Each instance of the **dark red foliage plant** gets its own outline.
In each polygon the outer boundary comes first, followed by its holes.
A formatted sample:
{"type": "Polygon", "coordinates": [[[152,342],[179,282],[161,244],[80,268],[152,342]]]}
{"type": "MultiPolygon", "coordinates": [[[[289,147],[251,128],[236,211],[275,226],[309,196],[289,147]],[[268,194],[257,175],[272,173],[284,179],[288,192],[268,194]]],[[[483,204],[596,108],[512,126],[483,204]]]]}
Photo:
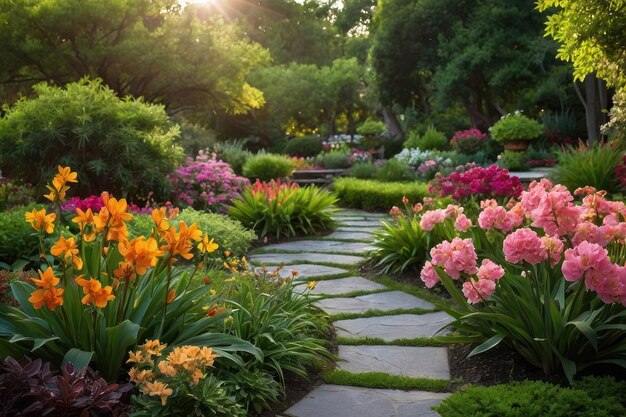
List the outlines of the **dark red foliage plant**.
{"type": "Polygon", "coordinates": [[[0,417],[19,416],[30,417],[41,416],[88,417],[111,416],[122,417],[128,415],[129,406],[122,401],[124,396],[132,389],[132,384],[109,384],[90,368],[77,370],[69,363],[59,372],[51,371],[48,363],[44,363],[41,359],[20,362],[8,356],[0,366],[0,417]]]}

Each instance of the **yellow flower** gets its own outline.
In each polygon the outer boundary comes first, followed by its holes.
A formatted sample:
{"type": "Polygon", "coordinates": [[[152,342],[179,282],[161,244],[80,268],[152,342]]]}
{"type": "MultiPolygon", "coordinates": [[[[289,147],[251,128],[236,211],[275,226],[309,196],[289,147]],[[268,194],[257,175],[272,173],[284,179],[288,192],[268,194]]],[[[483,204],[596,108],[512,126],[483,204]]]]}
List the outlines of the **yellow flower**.
{"type": "Polygon", "coordinates": [[[102,308],[106,307],[107,303],[115,299],[115,296],[111,294],[112,292],[112,286],[107,286],[103,287],[99,281],[93,278],[88,281],[80,277],[75,280],[77,284],[83,287],[84,296],[81,301],[84,304],[93,304],[97,307],[102,308]]]}
{"type": "Polygon", "coordinates": [[[32,278],[31,279],[39,289],[33,291],[30,298],[28,299],[33,305],[35,309],[42,309],[44,303],[49,310],[54,311],[57,306],[63,305],[63,300],[62,296],[65,290],[56,288],[60,281],[60,279],[54,276],[52,268],[48,268],[45,272],[38,271],[40,279],[32,278]]]}
{"type": "Polygon", "coordinates": [[[308,281],[307,285],[307,289],[309,289],[311,290],[315,288],[318,283],[318,281],[308,281]]]}
{"type": "Polygon", "coordinates": [[[210,289],[209,293],[211,296],[215,296],[216,294],[216,290],[214,289],[210,289]]]}
{"type": "Polygon", "coordinates": [[[165,344],[161,344],[159,340],[146,340],[144,344],[139,346],[142,349],[149,355],[160,356],[167,345],[165,344]]]}
{"type": "Polygon", "coordinates": [[[89,226],[93,226],[95,217],[90,207],[86,211],[82,211],[80,208],[76,208],[76,212],[77,216],[71,220],[72,222],[77,223],[80,229],[81,234],[83,234],[83,240],[86,242],[92,242],[95,238],[95,233],[86,234],[85,229],[89,226]]]}
{"type": "Polygon", "coordinates": [[[201,379],[205,377],[206,375],[199,369],[195,369],[191,377],[192,377],[192,380],[193,384],[197,385],[201,379]]]}
{"type": "Polygon", "coordinates": [[[155,381],[157,382],[147,382],[144,386],[143,393],[147,395],[154,396],[159,396],[161,400],[163,406],[165,406],[168,397],[174,393],[172,389],[168,388],[167,384],[161,382],[155,381]]]}
{"type": "Polygon", "coordinates": [[[161,235],[166,232],[170,228],[168,220],[166,216],[166,207],[163,207],[159,209],[154,209],[151,214],[151,216],[156,226],[158,235],[161,235]]]}
{"type": "Polygon", "coordinates": [[[54,222],[56,218],[56,213],[46,214],[46,209],[39,210],[33,209],[32,212],[25,213],[25,218],[26,222],[30,223],[33,228],[39,232],[44,231],[49,234],[53,233],[54,227],[54,222]]]}
{"type": "Polygon", "coordinates": [[[134,239],[130,242],[124,240],[119,242],[118,249],[121,255],[124,256],[126,262],[130,264],[134,265],[137,274],[142,275],[146,273],[148,269],[155,266],[158,260],[157,258],[163,255],[163,252],[159,250],[157,242],[154,238],[151,237],[146,240],[143,236],[134,239]]]}
{"type": "Polygon", "coordinates": [[[134,367],[129,371],[129,377],[130,381],[138,384],[142,384],[147,383],[153,380],[155,376],[153,371],[149,370],[141,370],[141,372],[138,368],[134,367]]]}
{"type": "Polygon", "coordinates": [[[198,245],[198,249],[203,253],[211,253],[218,249],[219,245],[215,243],[213,238],[209,239],[208,235],[205,235],[203,239],[198,245]]]}
{"type": "Polygon", "coordinates": [[[50,251],[53,256],[62,257],[66,260],[70,259],[76,269],[80,270],[83,266],[83,261],[78,255],[79,251],[74,236],[67,239],[62,235],[59,240],[53,245],[50,251]]]}
{"type": "Polygon", "coordinates": [[[160,361],[158,365],[159,371],[163,374],[167,376],[172,377],[176,376],[177,372],[176,368],[175,368],[167,361],[160,361]]]}
{"type": "Polygon", "coordinates": [[[143,363],[146,359],[146,358],[143,351],[139,351],[133,352],[134,351],[129,351],[129,358],[126,363],[135,363],[139,364],[143,363]]]}

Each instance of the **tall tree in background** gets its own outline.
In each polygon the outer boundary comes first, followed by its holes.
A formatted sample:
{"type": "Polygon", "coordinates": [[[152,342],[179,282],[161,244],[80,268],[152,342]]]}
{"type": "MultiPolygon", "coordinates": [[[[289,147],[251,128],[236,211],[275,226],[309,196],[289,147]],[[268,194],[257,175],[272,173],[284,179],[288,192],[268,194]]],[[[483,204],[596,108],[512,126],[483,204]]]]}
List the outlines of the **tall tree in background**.
{"type": "Polygon", "coordinates": [[[269,54],[260,46],[249,41],[237,26],[225,24],[216,17],[200,16],[196,7],[188,6],[184,9],[174,0],[0,0],[0,60],[3,64],[0,68],[0,83],[14,92],[27,92],[32,84],[41,81],[49,81],[60,85],[77,80],[86,75],[100,78],[121,96],[130,95],[165,104],[170,114],[186,110],[243,112],[263,105],[262,92],[246,83],[246,77],[251,71],[268,62],[269,54]]]}
{"type": "Polygon", "coordinates": [[[606,87],[603,80],[618,90],[616,103],[624,103],[623,97],[626,93],[626,27],[626,0],[605,1],[601,0],[539,0],[538,5],[539,10],[553,12],[548,16],[546,32],[560,44],[558,58],[571,62],[574,68],[574,77],[584,83],[586,97],[581,99],[585,103],[588,134],[591,142],[599,138],[599,126],[603,121],[608,106],[606,102],[606,87]]]}

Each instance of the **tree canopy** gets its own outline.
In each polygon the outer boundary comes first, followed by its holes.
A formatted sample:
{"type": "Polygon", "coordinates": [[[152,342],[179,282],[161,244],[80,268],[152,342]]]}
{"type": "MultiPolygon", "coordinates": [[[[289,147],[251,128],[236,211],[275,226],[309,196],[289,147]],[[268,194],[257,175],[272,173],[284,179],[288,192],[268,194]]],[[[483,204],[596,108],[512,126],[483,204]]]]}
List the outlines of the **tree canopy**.
{"type": "Polygon", "coordinates": [[[219,17],[202,15],[197,7],[190,5],[183,8],[174,0],[0,0],[0,61],[4,62],[0,70],[0,83],[18,92],[27,92],[34,83],[46,81],[62,85],[87,76],[98,77],[121,96],[130,95],[165,104],[170,113],[192,108],[208,111],[223,109],[236,113],[259,107],[263,104],[262,92],[246,83],[246,77],[250,72],[269,61],[269,53],[259,45],[250,41],[235,24],[227,24],[219,17]]]}

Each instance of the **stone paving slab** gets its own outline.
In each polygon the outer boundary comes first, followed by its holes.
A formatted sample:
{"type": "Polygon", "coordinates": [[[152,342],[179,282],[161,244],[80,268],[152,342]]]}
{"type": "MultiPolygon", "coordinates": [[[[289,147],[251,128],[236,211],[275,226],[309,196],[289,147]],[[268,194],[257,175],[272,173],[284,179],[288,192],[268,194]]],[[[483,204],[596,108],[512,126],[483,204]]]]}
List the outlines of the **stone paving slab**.
{"type": "MultiPolygon", "coordinates": [[[[339,268],[312,264],[299,264],[286,266],[280,271],[281,277],[287,277],[291,276],[291,271],[296,271],[298,274],[295,280],[307,280],[322,276],[326,276],[344,274],[348,272],[347,270],[339,268]]],[[[267,270],[272,270],[277,266],[266,266],[267,270]]],[[[259,271],[263,267],[256,267],[254,271],[259,271]]]]}
{"type": "Polygon", "coordinates": [[[388,341],[392,341],[398,339],[410,339],[420,337],[433,337],[438,330],[453,320],[451,316],[444,312],[436,312],[418,315],[410,314],[352,319],[346,320],[340,320],[333,323],[337,330],[337,336],[352,338],[361,338],[365,337],[378,338],[388,341]]]}
{"type": "Polygon", "coordinates": [[[367,251],[373,249],[371,244],[363,242],[346,242],[326,240],[302,240],[298,241],[294,241],[265,246],[261,249],[265,251],[305,252],[341,252],[351,254],[359,254],[367,251]]]}
{"type": "Polygon", "coordinates": [[[389,215],[385,213],[377,213],[354,210],[346,209],[337,212],[333,214],[336,217],[354,217],[379,218],[388,217],[389,215]]]}
{"type": "Polygon", "coordinates": [[[375,232],[374,231],[378,229],[378,227],[364,227],[360,228],[350,227],[349,226],[343,227],[340,226],[335,229],[335,233],[338,232],[350,232],[365,233],[371,235],[375,232]]]}
{"type": "Polygon", "coordinates": [[[304,261],[309,262],[338,264],[352,266],[357,265],[365,260],[365,257],[358,256],[334,254],[312,253],[273,253],[271,254],[259,254],[250,256],[250,261],[255,264],[262,265],[274,265],[283,263],[300,262],[304,261]]]}
{"type": "Polygon", "coordinates": [[[286,416],[295,417],[435,417],[439,414],[430,409],[450,394],[419,391],[406,391],[386,389],[375,389],[324,384],[317,388],[285,412],[286,416]]]}
{"type": "Polygon", "coordinates": [[[354,228],[351,228],[352,230],[346,231],[336,231],[322,238],[325,240],[343,239],[350,240],[361,240],[372,241],[374,236],[370,233],[358,231],[352,231],[354,228]]]}
{"type": "Polygon", "coordinates": [[[398,309],[406,309],[419,308],[427,310],[434,308],[434,305],[424,300],[401,291],[386,292],[355,297],[345,298],[336,298],[320,300],[314,304],[328,314],[349,313],[363,313],[372,310],[388,311],[398,309]]]}
{"type": "Polygon", "coordinates": [[[416,347],[394,346],[347,346],[339,345],[338,350],[338,356],[340,360],[337,364],[338,368],[354,373],[381,372],[393,375],[413,377],[417,378],[450,379],[447,348],[443,347],[416,347]]]}
{"type": "MultiPolygon", "coordinates": [[[[373,291],[386,289],[387,287],[362,277],[348,277],[329,280],[325,280],[318,282],[315,288],[310,293],[314,295],[337,295],[344,294],[356,291],[373,291]]],[[[304,284],[296,286],[296,290],[300,291],[304,289],[305,285],[304,284]]]]}

